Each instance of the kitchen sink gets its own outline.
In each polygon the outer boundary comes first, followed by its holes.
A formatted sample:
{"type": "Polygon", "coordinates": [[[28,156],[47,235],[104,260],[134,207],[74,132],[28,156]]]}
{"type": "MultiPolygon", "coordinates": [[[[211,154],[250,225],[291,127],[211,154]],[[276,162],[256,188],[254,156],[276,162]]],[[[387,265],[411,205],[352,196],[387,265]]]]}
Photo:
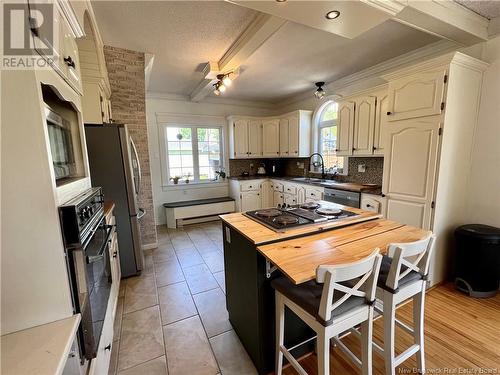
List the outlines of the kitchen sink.
{"type": "Polygon", "coordinates": [[[317,183],[323,183],[327,181],[319,178],[314,178],[300,177],[296,177],[298,178],[293,178],[292,181],[306,182],[317,183]]]}

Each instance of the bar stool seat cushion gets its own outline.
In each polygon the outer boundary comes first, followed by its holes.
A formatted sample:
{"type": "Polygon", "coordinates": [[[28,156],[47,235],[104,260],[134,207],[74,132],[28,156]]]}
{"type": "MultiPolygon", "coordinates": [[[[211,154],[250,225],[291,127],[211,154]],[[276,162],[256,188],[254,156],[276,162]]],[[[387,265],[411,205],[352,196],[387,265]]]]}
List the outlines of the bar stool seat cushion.
{"type": "MultiPolygon", "coordinates": [[[[338,307],[332,311],[332,318],[326,321],[318,315],[323,288],[323,284],[319,284],[314,280],[297,285],[293,284],[287,277],[280,277],[273,280],[271,284],[273,288],[302,308],[311,315],[324,326],[328,326],[332,324],[333,320],[337,317],[359,306],[366,304],[365,298],[355,296],[351,296],[343,303],[338,307]]],[[[345,296],[342,292],[335,290],[334,293],[334,302],[345,296]]]]}
{"type": "MultiPolygon", "coordinates": [[[[385,254],[382,259],[378,280],[377,282],[377,286],[392,293],[396,293],[397,289],[395,290],[387,286],[386,284],[390,269],[392,260],[393,259],[387,256],[385,254]]],[[[417,280],[422,280],[422,276],[419,272],[412,271],[399,280],[398,285],[398,289],[413,282],[417,280]]],[[[405,272],[408,267],[401,265],[401,272],[405,272]]]]}

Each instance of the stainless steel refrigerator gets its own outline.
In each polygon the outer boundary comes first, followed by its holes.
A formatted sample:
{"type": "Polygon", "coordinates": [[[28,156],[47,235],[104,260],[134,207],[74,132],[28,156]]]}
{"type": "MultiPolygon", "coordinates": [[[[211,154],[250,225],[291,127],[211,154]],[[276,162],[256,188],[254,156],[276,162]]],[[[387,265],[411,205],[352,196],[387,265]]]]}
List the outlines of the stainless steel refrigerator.
{"type": "Polygon", "coordinates": [[[128,132],[126,125],[113,123],[101,125],[85,124],[85,131],[92,186],[98,186],[102,187],[105,199],[115,202],[115,214],[120,255],[120,261],[122,277],[132,276],[140,273],[143,268],[144,260],[141,244],[139,226],[139,220],[145,214],[144,210],[138,207],[138,195],[140,191],[141,175],[140,164],[134,143],[128,132]]]}

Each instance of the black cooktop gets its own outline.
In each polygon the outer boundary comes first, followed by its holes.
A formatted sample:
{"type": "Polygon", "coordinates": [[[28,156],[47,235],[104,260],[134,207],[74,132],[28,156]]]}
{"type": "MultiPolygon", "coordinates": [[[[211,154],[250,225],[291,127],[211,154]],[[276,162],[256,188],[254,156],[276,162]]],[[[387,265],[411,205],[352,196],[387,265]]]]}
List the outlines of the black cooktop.
{"type": "Polygon", "coordinates": [[[269,228],[279,232],[296,227],[335,220],[340,220],[357,215],[356,213],[338,208],[335,204],[310,202],[300,205],[280,205],[276,208],[270,208],[244,212],[244,215],[264,225],[269,228]]]}

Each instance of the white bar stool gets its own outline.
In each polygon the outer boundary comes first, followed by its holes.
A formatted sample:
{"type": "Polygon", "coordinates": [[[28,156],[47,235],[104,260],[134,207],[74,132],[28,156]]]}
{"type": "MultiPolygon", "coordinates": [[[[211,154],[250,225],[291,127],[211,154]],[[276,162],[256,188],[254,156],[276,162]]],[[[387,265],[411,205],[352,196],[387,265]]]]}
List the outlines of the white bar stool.
{"type": "Polygon", "coordinates": [[[383,257],[376,291],[377,301],[375,308],[377,312],[383,314],[384,334],[384,343],[383,348],[374,342],[374,349],[382,354],[385,359],[385,375],[395,375],[395,368],[413,355],[417,354],[417,365],[420,373],[425,373],[424,330],[424,304],[427,278],[435,237],[431,232],[425,239],[410,243],[389,244],[388,255],[383,257]],[[399,355],[395,357],[395,323],[414,336],[414,344],[399,355]],[[395,315],[397,305],[409,299],[413,298],[413,328],[398,320],[395,315]],[[382,310],[378,306],[379,299],[383,302],[382,310]]]}
{"type": "Polygon", "coordinates": [[[363,375],[372,375],[372,333],[376,284],[382,258],[377,248],[369,257],[357,262],[343,265],[322,265],[317,268],[316,279],[296,286],[287,277],[280,277],[273,280],[271,284],[275,290],[276,306],[276,374],[281,375],[284,356],[301,375],[307,375],[307,373],[289,351],[311,340],[306,341],[288,349],[284,347],[284,321],[285,305],[291,310],[316,332],[318,364],[318,375],[329,375],[330,339],[361,323],[362,349],[362,361],[357,360],[356,364],[361,367],[363,375]],[[355,280],[355,286],[347,286],[342,282],[355,280]]]}

